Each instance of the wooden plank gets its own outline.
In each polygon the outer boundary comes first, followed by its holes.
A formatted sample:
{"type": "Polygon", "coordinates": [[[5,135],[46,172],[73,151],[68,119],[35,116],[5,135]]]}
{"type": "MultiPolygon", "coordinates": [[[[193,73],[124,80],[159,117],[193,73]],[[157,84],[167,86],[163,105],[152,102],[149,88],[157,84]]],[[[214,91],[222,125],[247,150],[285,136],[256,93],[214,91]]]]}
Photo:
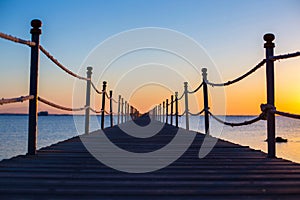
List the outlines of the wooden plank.
{"type": "MultiPolygon", "coordinates": [[[[0,199],[13,198],[36,198],[63,199],[67,198],[78,199],[97,199],[101,198],[110,199],[175,199],[197,199],[201,198],[210,199],[228,198],[232,199],[251,198],[257,199],[288,198],[300,199],[300,165],[283,159],[274,159],[266,158],[266,154],[260,151],[253,150],[246,146],[242,146],[221,140],[219,140],[213,150],[203,159],[198,159],[199,148],[205,136],[198,133],[193,143],[181,158],[165,168],[151,173],[133,174],[117,171],[104,165],[91,156],[77,136],[73,138],[39,150],[37,155],[31,156],[20,156],[0,162],[0,199]]],[[[158,135],[151,139],[133,139],[124,133],[117,127],[108,128],[104,131],[117,145],[137,151],[146,151],[160,148],[171,140],[176,133],[177,129],[167,124],[158,135]]],[[[144,167],[143,165],[137,166],[127,163],[126,166],[133,169],[144,167]]],[[[111,159],[120,159],[117,155],[111,159]]],[[[88,137],[94,137],[95,132],[88,137]]],[[[143,123],[142,118],[138,123],[143,123]]],[[[167,157],[155,158],[162,159],[167,157]]]]}

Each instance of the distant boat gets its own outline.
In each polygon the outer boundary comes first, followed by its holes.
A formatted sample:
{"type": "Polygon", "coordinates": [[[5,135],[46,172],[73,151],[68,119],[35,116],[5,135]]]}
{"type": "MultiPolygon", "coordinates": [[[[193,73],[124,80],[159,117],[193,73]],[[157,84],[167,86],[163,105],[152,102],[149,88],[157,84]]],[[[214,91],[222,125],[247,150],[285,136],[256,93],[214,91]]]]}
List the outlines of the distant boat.
{"type": "Polygon", "coordinates": [[[48,116],[48,112],[46,111],[40,111],[39,113],[38,111],[38,116],[48,116]]]}
{"type": "MultiPolygon", "coordinates": [[[[276,143],[284,143],[288,142],[288,139],[287,139],[280,137],[276,137],[275,140],[276,143]]],[[[269,141],[267,139],[266,138],[265,142],[269,141]]]]}

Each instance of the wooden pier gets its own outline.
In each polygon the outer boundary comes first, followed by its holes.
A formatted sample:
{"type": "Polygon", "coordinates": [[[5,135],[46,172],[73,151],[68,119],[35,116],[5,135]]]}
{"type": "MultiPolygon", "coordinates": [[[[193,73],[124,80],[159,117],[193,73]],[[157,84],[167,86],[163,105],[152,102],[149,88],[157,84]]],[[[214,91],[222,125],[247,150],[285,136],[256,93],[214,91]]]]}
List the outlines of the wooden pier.
{"type": "MultiPolygon", "coordinates": [[[[36,155],[19,156],[0,162],[0,199],[13,199],[17,198],[26,199],[123,199],[238,199],[246,198],[259,199],[271,199],[300,198],[300,165],[286,160],[274,158],[268,158],[265,153],[225,141],[219,140],[211,152],[203,159],[198,158],[199,149],[204,138],[204,134],[198,134],[190,147],[178,160],[167,167],[160,170],[148,173],[125,173],[110,168],[97,161],[86,149],[78,136],[39,150],[36,155]]],[[[166,144],[177,133],[177,127],[166,125],[159,133],[151,139],[142,139],[137,143],[116,126],[105,129],[105,133],[118,145],[133,151],[150,151],[166,144]]],[[[149,118],[145,117],[137,120],[138,124],[146,124],[149,118]]],[[[89,137],[97,133],[91,133],[89,137]]]]}

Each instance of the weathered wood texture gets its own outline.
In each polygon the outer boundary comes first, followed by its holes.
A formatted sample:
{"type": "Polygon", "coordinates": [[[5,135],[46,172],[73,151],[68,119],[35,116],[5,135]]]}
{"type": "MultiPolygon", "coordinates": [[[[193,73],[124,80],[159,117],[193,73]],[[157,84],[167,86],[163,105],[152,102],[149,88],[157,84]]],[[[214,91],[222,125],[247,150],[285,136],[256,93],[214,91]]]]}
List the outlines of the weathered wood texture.
{"type": "MultiPolygon", "coordinates": [[[[281,159],[274,159],[266,158],[266,154],[252,149],[220,140],[209,155],[203,159],[198,158],[199,147],[205,135],[198,134],[190,148],[177,161],[165,168],[151,173],[136,174],[120,172],[105,166],[90,155],[81,142],[79,136],[39,150],[37,155],[31,156],[20,156],[0,162],[0,199],[7,199],[16,198],[51,199],[152,199],[240,199],[244,198],[257,199],[300,199],[300,165],[281,159]]],[[[116,126],[105,130],[106,134],[120,146],[138,152],[147,152],[165,145],[176,132],[176,128],[167,124],[159,134],[151,139],[133,139],[124,133],[116,126]]]]}

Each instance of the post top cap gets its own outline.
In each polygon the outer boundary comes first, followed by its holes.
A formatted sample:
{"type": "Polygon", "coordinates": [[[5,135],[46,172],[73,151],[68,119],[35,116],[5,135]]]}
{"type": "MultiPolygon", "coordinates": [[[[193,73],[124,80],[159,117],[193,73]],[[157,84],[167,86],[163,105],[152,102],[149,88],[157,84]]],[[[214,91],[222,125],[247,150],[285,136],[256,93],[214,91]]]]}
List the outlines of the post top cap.
{"type": "Polygon", "coordinates": [[[41,20],[37,19],[33,19],[31,22],[31,26],[34,28],[39,28],[43,25],[42,24],[41,20]]]}
{"type": "Polygon", "coordinates": [[[90,66],[89,67],[88,65],[87,70],[92,70],[94,68],[90,66]]]}
{"type": "Polygon", "coordinates": [[[103,81],[103,84],[106,85],[108,83],[105,81],[103,81]]]}
{"type": "Polygon", "coordinates": [[[275,39],[275,35],[271,33],[268,33],[264,35],[263,38],[266,42],[271,42],[275,39]]]}
{"type": "Polygon", "coordinates": [[[207,68],[202,68],[201,71],[203,72],[207,72],[207,68]]]}

